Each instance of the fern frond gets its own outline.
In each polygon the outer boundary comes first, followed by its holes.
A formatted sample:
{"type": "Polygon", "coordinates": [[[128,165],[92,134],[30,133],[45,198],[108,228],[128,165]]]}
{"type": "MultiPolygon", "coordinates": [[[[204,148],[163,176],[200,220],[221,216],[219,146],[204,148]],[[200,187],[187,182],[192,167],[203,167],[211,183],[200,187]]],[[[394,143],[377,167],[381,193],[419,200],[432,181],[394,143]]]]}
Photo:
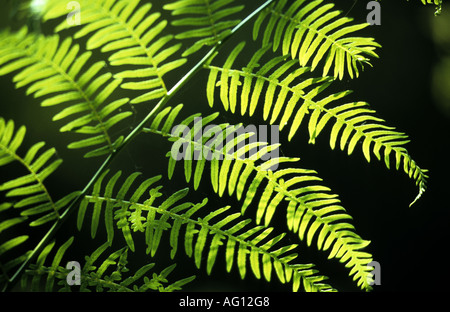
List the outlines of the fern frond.
{"type": "Polygon", "coordinates": [[[34,94],[35,99],[45,97],[40,104],[44,107],[58,106],[63,108],[53,117],[53,121],[68,120],[60,129],[61,132],[75,132],[89,137],[72,143],[68,147],[72,149],[87,148],[91,150],[86,153],[85,157],[101,156],[113,152],[121,143],[124,137],[118,137],[115,141],[110,132],[111,128],[131,115],[130,111],[121,111],[130,99],[124,98],[108,101],[111,95],[121,83],[121,79],[113,79],[111,73],[100,73],[106,62],[100,61],[90,65],[91,52],[79,53],[80,48],[78,44],[73,44],[71,37],[61,41],[57,35],[49,37],[30,35],[25,28],[17,33],[4,32],[0,37],[0,75],[5,75],[19,71],[13,78],[17,88],[27,87],[27,94],[34,94]]]}
{"type": "MultiPolygon", "coordinates": [[[[84,257],[85,263],[78,276],[80,279],[79,292],[92,291],[101,292],[105,290],[117,292],[142,292],[150,290],[164,292],[169,292],[182,289],[180,288],[193,280],[195,276],[188,277],[170,284],[167,279],[168,275],[172,272],[176,265],[174,264],[166,268],[159,274],[153,274],[152,278],[149,278],[145,275],[156,265],[152,263],[147,264],[138,269],[134,274],[126,277],[129,270],[126,266],[128,262],[128,248],[123,248],[108,255],[105,260],[97,265],[96,263],[109,247],[107,242],[96,250],[89,256],[84,257]]],[[[72,244],[74,239],[71,236],[57,251],[54,256],[50,266],[46,266],[46,261],[55,245],[55,241],[53,241],[45,247],[38,257],[36,264],[32,264],[25,274],[22,278],[22,287],[26,289],[30,288],[31,291],[42,291],[41,279],[46,276],[45,286],[44,290],[50,292],[58,288],[58,291],[71,291],[71,285],[68,284],[69,275],[72,268],[60,265],[67,250],[72,244]]]]}
{"type": "MultiPolygon", "coordinates": [[[[9,272],[27,258],[28,252],[18,256],[3,256],[22,244],[29,239],[29,235],[18,235],[10,239],[3,232],[17,225],[27,222],[33,227],[41,226],[60,218],[60,210],[64,208],[77,196],[78,192],[71,193],[57,201],[53,199],[44,182],[51,174],[55,172],[62,163],[62,159],[55,159],[56,151],[53,147],[42,152],[45,142],[40,142],[35,144],[27,150],[24,156],[19,155],[18,149],[22,146],[27,129],[23,126],[16,130],[13,120],[6,121],[0,117],[0,167],[5,166],[14,162],[19,164],[29,173],[6,181],[0,181],[0,191],[5,193],[5,197],[12,202],[0,204],[0,215],[2,220],[0,224],[0,232],[5,240],[0,241],[0,255],[2,259],[0,265],[2,273],[1,282],[9,282],[9,272]],[[20,216],[10,210],[10,208],[21,210],[20,216]]],[[[18,229],[15,233],[20,232],[18,229]]]]}
{"type": "MultiPolygon", "coordinates": [[[[169,60],[180,48],[181,44],[167,45],[173,40],[173,35],[161,35],[167,24],[166,20],[158,21],[160,12],[150,13],[152,7],[151,3],[140,4],[140,0],[102,0],[98,1],[80,0],[80,5],[83,9],[83,16],[81,20],[82,28],[75,33],[74,38],[80,38],[88,36],[87,45],[88,50],[100,48],[102,52],[112,52],[108,59],[111,66],[130,66],[135,69],[123,70],[114,76],[118,79],[130,80],[121,84],[121,88],[133,90],[142,90],[146,93],[132,99],[131,104],[140,103],[162,98],[167,94],[168,88],[163,78],[165,74],[178,68],[186,62],[184,58],[169,60]]],[[[44,21],[67,15],[69,11],[66,7],[66,1],[55,0],[47,6],[44,16],[44,21]]],[[[59,31],[73,26],[64,21],[54,30],[59,31]]]]}
{"type": "Polygon", "coordinates": [[[18,154],[17,150],[22,144],[25,136],[26,130],[25,126],[20,127],[16,132],[13,120],[6,121],[0,117],[0,166],[6,165],[12,162],[19,162],[29,173],[23,176],[4,182],[0,185],[0,191],[6,191],[6,198],[17,198],[17,201],[13,204],[14,208],[23,209],[21,215],[27,217],[41,215],[39,218],[30,223],[31,226],[38,226],[57,219],[60,217],[59,210],[66,206],[78,193],[74,192],[56,202],[52,198],[44,183],[47,178],[61,165],[62,159],[53,159],[56,153],[56,149],[52,148],[40,153],[40,151],[45,144],[44,142],[37,143],[31,147],[23,157],[18,154]]]}
{"type": "Polygon", "coordinates": [[[284,60],[284,57],[275,57],[266,62],[264,66],[259,67],[263,57],[268,50],[269,46],[260,49],[253,55],[248,65],[242,68],[235,68],[234,63],[244,48],[245,43],[240,43],[231,52],[223,66],[205,65],[210,71],[207,87],[207,96],[209,104],[212,108],[215,101],[215,90],[219,89],[220,99],[225,109],[234,113],[240,102],[242,116],[248,112],[250,116],[254,114],[261,97],[264,97],[263,118],[272,124],[278,123],[281,131],[287,124],[291,124],[288,136],[290,141],[302,124],[308,118],[309,143],[314,144],[317,137],[330,122],[334,122],[330,135],[329,143],[333,150],[338,144],[341,150],[346,150],[349,155],[353,153],[356,146],[360,143],[365,158],[370,163],[372,152],[379,161],[384,161],[388,169],[394,160],[397,171],[401,167],[408,176],[414,180],[419,189],[419,193],[411,205],[426,191],[427,170],[420,168],[410,156],[404,145],[408,143],[407,136],[391,127],[384,125],[384,121],[374,115],[375,111],[369,108],[369,104],[364,102],[352,102],[333,106],[334,103],[346,97],[351,91],[344,91],[318,98],[318,97],[333,81],[327,77],[316,78],[308,76],[309,68],[299,67],[295,60],[284,60]]]}
{"type": "Polygon", "coordinates": [[[194,39],[197,41],[194,44],[184,51],[183,56],[187,56],[196,52],[205,46],[214,46],[221,42],[230,32],[233,27],[239,24],[240,19],[230,20],[230,16],[239,12],[245,7],[242,5],[228,6],[235,2],[235,0],[177,0],[177,1],[164,5],[164,9],[172,11],[172,16],[180,16],[187,15],[188,17],[179,18],[171,23],[175,26],[181,26],[185,28],[190,27],[188,30],[181,32],[174,37],[177,39],[194,39]]]}
{"type": "Polygon", "coordinates": [[[329,258],[337,258],[351,269],[350,273],[362,289],[370,290],[370,269],[367,265],[371,262],[371,254],[361,251],[370,243],[356,234],[354,226],[348,222],[352,219],[346,212],[336,195],[331,193],[330,189],[317,183],[322,180],[317,176],[315,171],[297,168],[286,168],[275,171],[269,170],[276,165],[297,162],[298,158],[282,157],[270,154],[280,146],[257,141],[253,133],[249,132],[240,125],[232,126],[225,124],[218,125],[206,134],[199,132],[216,118],[217,113],[197,120],[195,115],[191,116],[175,126],[175,117],[180,109],[179,105],[171,113],[169,108],[161,112],[157,122],[143,130],[168,137],[170,141],[174,141],[174,148],[168,153],[169,161],[169,177],[172,177],[177,161],[184,159],[184,172],[187,181],[193,180],[195,190],[199,185],[201,177],[205,176],[206,159],[210,160],[210,176],[214,191],[221,197],[227,189],[229,197],[236,193],[237,199],[244,201],[241,210],[243,215],[255,198],[260,198],[257,203],[256,224],[263,222],[268,226],[277,209],[283,205],[286,210],[286,217],[289,230],[298,234],[300,239],[306,241],[308,246],[312,245],[313,240],[317,240],[318,250],[330,251],[329,258]],[[182,145],[184,154],[177,158],[173,151],[179,151],[182,145]],[[168,113],[168,117],[161,127],[162,121],[168,113]]]}
{"type": "MultiPolygon", "coordinates": [[[[204,217],[192,217],[207,204],[207,200],[197,204],[187,202],[179,203],[189,193],[187,188],[174,193],[166,199],[159,205],[155,205],[154,200],[161,196],[161,187],[150,186],[161,177],[150,178],[146,180],[137,187],[129,199],[124,199],[125,194],[131,189],[131,185],[140,173],[134,173],[128,177],[116,196],[111,191],[121,174],[119,170],[106,184],[103,196],[101,192],[103,180],[107,172],[95,184],[93,194],[85,197],[80,206],[79,224],[83,223],[85,213],[89,206],[93,208],[93,213],[98,215],[103,206],[107,232],[114,219],[118,219],[117,227],[123,230],[124,237],[130,249],[134,250],[132,234],[130,229],[134,228],[136,232],[143,232],[147,246],[147,253],[154,256],[159,246],[162,236],[166,231],[170,231],[171,258],[175,256],[178,250],[179,239],[182,235],[182,228],[185,227],[184,236],[184,248],[187,255],[193,259],[197,268],[201,268],[201,263],[206,259],[207,274],[211,274],[220,247],[225,245],[226,268],[229,273],[236,261],[240,276],[244,279],[249,265],[256,278],[263,277],[270,282],[273,269],[282,283],[293,281],[293,291],[297,291],[303,282],[304,289],[311,291],[330,291],[335,290],[323,282],[326,278],[318,273],[310,264],[305,265],[291,264],[298,254],[289,253],[298,246],[292,245],[278,246],[279,241],[283,238],[284,234],[268,239],[273,229],[261,226],[249,227],[250,219],[239,221],[240,213],[223,215],[231,208],[229,206],[211,211],[204,217]],[[137,202],[144,193],[148,193],[151,197],[141,203],[137,202]],[[139,220],[137,228],[135,221],[139,220]],[[219,221],[213,222],[214,217],[219,221]]],[[[98,227],[98,221],[90,226],[98,227]]],[[[111,234],[107,238],[111,244],[111,234]]]]}
{"type": "Polygon", "coordinates": [[[369,25],[368,23],[348,25],[353,19],[346,17],[340,17],[341,11],[330,10],[335,6],[331,3],[323,4],[323,0],[306,1],[300,0],[295,1],[286,8],[288,0],[282,0],[274,3],[260,14],[254,25],[253,36],[255,40],[262,33],[263,47],[273,41],[273,50],[280,48],[283,55],[291,55],[292,59],[297,59],[302,67],[311,64],[312,70],[315,70],[319,63],[323,61],[323,77],[327,76],[331,70],[335,78],[343,79],[345,72],[352,78],[359,75],[359,66],[370,65],[370,57],[379,57],[374,51],[380,45],[372,38],[358,37],[353,34],[369,25]],[[263,26],[267,18],[268,20],[265,27],[263,26]]]}

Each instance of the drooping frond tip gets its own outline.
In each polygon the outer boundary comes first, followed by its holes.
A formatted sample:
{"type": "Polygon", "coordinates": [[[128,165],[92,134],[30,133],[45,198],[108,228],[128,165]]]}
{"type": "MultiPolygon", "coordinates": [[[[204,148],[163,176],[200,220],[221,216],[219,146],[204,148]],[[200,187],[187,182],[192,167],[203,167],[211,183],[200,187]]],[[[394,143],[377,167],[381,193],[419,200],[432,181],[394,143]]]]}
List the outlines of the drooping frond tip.
{"type": "Polygon", "coordinates": [[[410,203],[409,207],[412,207],[424,194],[427,188],[427,182],[428,176],[427,174],[428,170],[424,169],[422,169],[421,172],[417,173],[418,177],[417,179],[416,177],[416,184],[418,185],[419,189],[419,191],[417,195],[414,200],[410,203]]]}
{"type": "Polygon", "coordinates": [[[241,116],[248,113],[251,117],[258,107],[262,105],[263,118],[273,124],[278,124],[280,130],[289,127],[288,139],[291,140],[297,133],[302,123],[306,122],[309,134],[309,141],[312,145],[328,125],[332,124],[329,140],[331,150],[339,147],[342,151],[346,150],[349,155],[353,153],[356,147],[360,146],[366,160],[370,162],[374,154],[379,161],[383,161],[388,169],[394,163],[397,170],[402,167],[405,173],[416,182],[420,189],[420,195],[424,193],[427,176],[425,169],[421,169],[410,156],[405,146],[409,141],[407,135],[396,130],[392,127],[386,125],[384,120],[376,116],[374,111],[368,103],[360,101],[356,102],[339,103],[351,93],[349,90],[323,95],[333,82],[327,77],[310,77],[311,72],[309,67],[302,67],[294,60],[287,60],[282,56],[263,59],[268,54],[270,46],[265,46],[254,53],[247,65],[241,68],[234,65],[245,47],[245,42],[241,42],[231,51],[224,64],[220,66],[209,63],[204,66],[210,71],[206,90],[208,102],[211,108],[216,101],[216,90],[225,110],[229,110],[234,113],[240,109],[241,116]]]}

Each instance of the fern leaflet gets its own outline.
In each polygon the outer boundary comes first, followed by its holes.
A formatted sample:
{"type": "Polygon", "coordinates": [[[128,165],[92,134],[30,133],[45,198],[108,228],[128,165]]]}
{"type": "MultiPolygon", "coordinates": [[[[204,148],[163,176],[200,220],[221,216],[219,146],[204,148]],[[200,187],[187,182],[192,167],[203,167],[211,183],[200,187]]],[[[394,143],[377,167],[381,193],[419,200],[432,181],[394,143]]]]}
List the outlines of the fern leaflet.
{"type": "Polygon", "coordinates": [[[0,233],[2,236],[2,241],[0,244],[0,270],[1,274],[0,279],[0,286],[2,287],[8,283],[10,279],[10,273],[12,269],[24,261],[30,253],[28,252],[22,253],[18,256],[9,256],[13,258],[5,261],[8,257],[8,253],[14,250],[18,250],[29,238],[29,235],[14,235],[12,238],[6,237],[8,230],[26,221],[27,217],[22,216],[18,217],[8,217],[9,209],[13,207],[13,203],[2,203],[0,206],[0,217],[2,221],[0,223],[0,233]]]}
{"type": "Polygon", "coordinates": [[[421,1],[424,5],[428,4],[432,4],[436,5],[436,8],[435,15],[440,15],[442,11],[442,0],[421,0],[421,1]]]}
{"type": "Polygon", "coordinates": [[[298,59],[301,67],[311,63],[312,71],[324,59],[323,76],[327,76],[331,70],[334,62],[334,77],[342,80],[346,71],[351,78],[359,75],[358,66],[371,63],[369,57],[379,57],[374,51],[379,45],[371,38],[357,37],[352,34],[370,25],[366,23],[348,26],[344,26],[353,20],[347,17],[339,17],[340,11],[330,11],[335,5],[331,3],[322,4],[323,0],[307,1],[303,0],[295,1],[286,9],[287,0],[280,0],[269,7],[260,14],[254,25],[253,36],[255,40],[263,31],[263,47],[273,40],[273,51],[277,50],[281,46],[283,55],[290,55],[294,59],[298,59]],[[268,21],[266,27],[261,29],[267,17],[268,21]]]}

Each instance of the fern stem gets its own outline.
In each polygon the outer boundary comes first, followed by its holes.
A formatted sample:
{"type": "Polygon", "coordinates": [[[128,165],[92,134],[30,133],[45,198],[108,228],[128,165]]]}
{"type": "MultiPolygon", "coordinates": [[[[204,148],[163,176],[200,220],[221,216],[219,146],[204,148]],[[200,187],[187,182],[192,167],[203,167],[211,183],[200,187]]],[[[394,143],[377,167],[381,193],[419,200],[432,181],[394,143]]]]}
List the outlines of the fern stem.
{"type": "Polygon", "coordinates": [[[233,28],[230,35],[234,33],[240,29],[242,27],[249,21],[257,15],[263,10],[267,7],[273,2],[276,0],[267,0],[266,2],[259,7],[249,15],[236,26],[233,28]]]}
{"type": "Polygon", "coordinates": [[[233,35],[241,28],[268,6],[276,0],[268,0],[256,9],[230,31],[228,35],[208,52],[183,78],[174,85],[152,110],[141,122],[137,127],[132,130],[122,143],[122,144],[112,151],[85,187],[62,214],[45,235],[23,263],[12,277],[3,291],[8,291],[14,284],[31,261],[33,259],[38,255],[41,250],[56,233],[60,227],[68,218],[73,211],[73,207],[78,203],[81,198],[85,196],[87,192],[97,179],[110,164],[119,152],[141,132],[147,122],[149,122],[169,101],[196,73],[202,69],[204,64],[218,51],[225,41],[229,39],[233,35]]]}

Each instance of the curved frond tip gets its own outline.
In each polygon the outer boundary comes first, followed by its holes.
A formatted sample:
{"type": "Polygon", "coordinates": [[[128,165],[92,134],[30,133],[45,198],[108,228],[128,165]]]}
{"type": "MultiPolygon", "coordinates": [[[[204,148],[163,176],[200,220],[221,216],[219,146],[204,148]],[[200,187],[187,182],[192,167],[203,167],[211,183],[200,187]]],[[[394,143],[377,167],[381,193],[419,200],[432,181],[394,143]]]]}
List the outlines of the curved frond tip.
{"type": "Polygon", "coordinates": [[[245,67],[238,67],[234,64],[244,50],[246,44],[242,42],[233,49],[222,66],[215,65],[211,62],[205,65],[209,72],[206,92],[208,101],[211,108],[215,103],[218,96],[225,110],[229,110],[234,113],[240,109],[241,115],[248,114],[252,116],[258,107],[262,105],[263,119],[268,120],[270,124],[278,124],[280,131],[289,126],[288,140],[291,140],[297,133],[303,123],[307,123],[307,129],[309,133],[309,143],[314,144],[320,135],[327,127],[331,127],[329,141],[331,149],[339,148],[349,155],[353,153],[356,147],[360,146],[366,160],[370,162],[373,156],[384,162],[387,168],[392,167],[394,163],[397,170],[402,168],[407,175],[414,180],[419,189],[419,198],[426,190],[427,170],[419,167],[409,154],[405,146],[409,141],[407,135],[397,131],[392,127],[385,125],[385,121],[375,115],[375,111],[365,102],[355,102],[339,103],[352,92],[348,90],[326,95],[322,95],[334,81],[328,77],[312,77],[310,67],[300,67],[295,60],[286,60],[284,56],[274,57],[269,53],[270,46],[265,46],[254,53],[245,67]],[[270,59],[266,59],[268,53],[270,59]]]}

